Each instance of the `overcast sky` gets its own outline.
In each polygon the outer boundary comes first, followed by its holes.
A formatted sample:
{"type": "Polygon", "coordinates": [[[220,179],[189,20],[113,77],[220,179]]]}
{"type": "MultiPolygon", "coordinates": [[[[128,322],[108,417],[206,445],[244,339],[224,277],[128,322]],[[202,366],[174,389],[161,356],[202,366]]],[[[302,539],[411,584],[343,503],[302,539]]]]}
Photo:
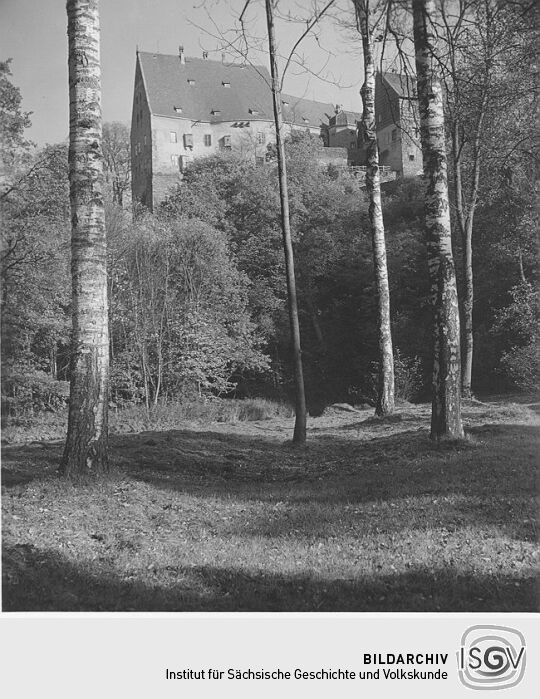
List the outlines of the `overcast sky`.
{"type": "MultiPolygon", "coordinates": [[[[212,36],[233,26],[233,20],[240,12],[246,0],[109,0],[100,0],[103,108],[103,120],[130,122],[136,49],[176,54],[179,44],[184,45],[187,56],[201,57],[203,49],[211,51],[210,58],[221,60],[221,48],[218,39],[212,36]]],[[[27,135],[39,145],[58,142],[68,137],[67,46],[65,0],[0,0],[0,60],[12,58],[13,82],[21,89],[24,110],[32,111],[32,126],[27,135]]],[[[359,111],[361,107],[359,92],[362,81],[361,45],[352,33],[336,26],[336,22],[328,20],[321,26],[319,43],[312,39],[301,46],[311,70],[325,76],[327,83],[293,65],[285,83],[285,91],[300,97],[341,104],[348,109],[359,111]]],[[[280,51],[286,54],[306,25],[278,23],[277,30],[280,51]]],[[[248,18],[251,32],[264,38],[264,0],[252,0],[248,18]]],[[[312,0],[281,0],[280,9],[298,14],[298,8],[309,8],[312,0]]],[[[255,55],[255,62],[264,62],[267,56],[255,55]]]]}

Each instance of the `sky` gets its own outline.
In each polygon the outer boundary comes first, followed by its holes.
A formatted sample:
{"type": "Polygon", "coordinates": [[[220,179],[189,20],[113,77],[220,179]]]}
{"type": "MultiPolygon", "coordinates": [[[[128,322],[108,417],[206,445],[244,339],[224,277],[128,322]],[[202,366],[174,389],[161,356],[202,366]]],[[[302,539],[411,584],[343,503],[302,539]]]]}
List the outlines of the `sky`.
{"type": "MultiPolygon", "coordinates": [[[[201,57],[203,49],[210,52],[209,59],[221,60],[223,44],[218,35],[228,32],[246,0],[100,0],[103,120],[130,123],[136,49],[176,55],[179,45],[184,45],[186,56],[201,57]]],[[[32,111],[32,126],[25,135],[40,146],[65,140],[68,135],[67,25],[64,0],[0,0],[0,60],[12,59],[13,83],[21,90],[24,111],[32,111]]],[[[294,63],[285,78],[284,91],[297,96],[340,105],[354,111],[361,111],[360,89],[363,75],[361,44],[354,32],[338,26],[335,20],[329,19],[320,25],[318,40],[311,38],[300,46],[309,72],[294,63]]],[[[275,28],[281,54],[286,55],[305,28],[305,24],[278,22],[275,28]]],[[[265,41],[264,0],[251,0],[247,15],[250,34],[265,41]]],[[[322,0],[280,0],[279,7],[284,14],[304,15],[313,2],[323,6],[322,0]]],[[[267,55],[255,52],[252,60],[257,63],[266,63],[267,55]]],[[[229,53],[227,59],[238,58],[229,53]]]]}

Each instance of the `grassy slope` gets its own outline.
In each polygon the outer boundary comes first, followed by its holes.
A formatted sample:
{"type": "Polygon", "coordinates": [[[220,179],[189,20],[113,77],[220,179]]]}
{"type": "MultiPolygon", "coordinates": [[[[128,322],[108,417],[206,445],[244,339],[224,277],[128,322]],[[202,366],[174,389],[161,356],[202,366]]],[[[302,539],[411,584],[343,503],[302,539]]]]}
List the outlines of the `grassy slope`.
{"type": "Polygon", "coordinates": [[[471,403],[465,410],[470,442],[436,447],[427,438],[428,406],[410,407],[385,422],[371,418],[369,412],[336,414],[310,420],[309,449],[298,453],[283,441],[291,435],[292,419],[277,418],[256,423],[199,425],[175,431],[112,436],[111,445],[116,473],[104,483],[74,486],[59,481],[54,473],[62,448],[58,441],[11,446],[4,448],[3,498],[3,610],[124,610],[429,611],[534,611],[539,606],[535,581],[536,542],[535,475],[538,433],[533,413],[527,407],[471,403]]]}

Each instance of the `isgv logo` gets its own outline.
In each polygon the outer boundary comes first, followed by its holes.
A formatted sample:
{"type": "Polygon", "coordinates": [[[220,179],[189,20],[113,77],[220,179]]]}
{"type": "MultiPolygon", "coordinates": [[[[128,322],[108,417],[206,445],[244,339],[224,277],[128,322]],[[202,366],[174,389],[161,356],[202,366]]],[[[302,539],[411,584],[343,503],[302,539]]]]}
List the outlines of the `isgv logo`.
{"type": "Polygon", "coordinates": [[[524,675],[526,662],[526,646],[524,636],[517,630],[507,627],[492,625],[475,625],[466,630],[461,639],[461,647],[457,654],[459,674],[461,682],[469,688],[483,690],[508,688],[514,686],[520,682],[524,675]]]}

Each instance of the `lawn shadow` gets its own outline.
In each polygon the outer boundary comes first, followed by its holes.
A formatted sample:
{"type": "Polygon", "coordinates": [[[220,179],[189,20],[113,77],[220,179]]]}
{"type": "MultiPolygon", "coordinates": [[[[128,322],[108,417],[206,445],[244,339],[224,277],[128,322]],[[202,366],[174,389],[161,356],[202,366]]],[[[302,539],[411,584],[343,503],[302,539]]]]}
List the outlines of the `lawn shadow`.
{"type": "MultiPolygon", "coordinates": [[[[117,469],[113,476],[147,484],[173,494],[266,504],[260,516],[253,517],[249,524],[240,520],[230,533],[249,530],[253,535],[268,537],[285,535],[293,529],[306,536],[330,536],[336,527],[344,508],[351,505],[363,506],[362,525],[370,524],[368,505],[375,502],[385,514],[384,522],[373,522],[373,528],[382,525],[389,531],[435,527],[454,531],[469,525],[494,525],[509,537],[527,541],[536,540],[536,514],[531,495],[536,492],[535,469],[539,429],[532,425],[502,423],[479,426],[470,430],[471,441],[438,445],[430,441],[425,431],[412,430],[355,440],[339,434],[322,434],[311,439],[307,450],[298,450],[274,438],[207,431],[183,430],[111,435],[111,460],[117,469]],[[268,507],[280,502],[286,503],[287,517],[267,518],[268,507]]],[[[62,451],[62,442],[8,447],[4,449],[2,484],[5,488],[21,487],[33,480],[54,479],[62,451]]]]}
{"type": "Polygon", "coordinates": [[[421,568],[391,575],[368,574],[345,580],[312,575],[276,574],[267,571],[235,569],[205,565],[189,567],[173,566],[153,570],[153,579],[145,582],[122,579],[113,569],[94,574],[91,560],[85,567],[77,567],[64,555],[54,551],[40,550],[27,544],[5,547],[3,554],[3,611],[175,611],[284,611],[381,612],[410,611],[474,611],[533,612],[538,610],[537,586],[533,577],[518,577],[465,574],[449,567],[432,570],[421,568]]]}
{"type": "Polygon", "coordinates": [[[2,451],[1,485],[8,488],[13,486],[26,484],[32,481],[51,477],[58,469],[64,446],[63,441],[43,441],[19,445],[3,446],[2,451]]]}
{"type": "Polygon", "coordinates": [[[291,490],[291,484],[305,483],[313,500],[358,501],[430,493],[456,492],[470,495],[471,484],[488,494],[529,494],[534,488],[534,460],[539,434],[536,426],[500,424],[475,427],[469,430],[471,441],[435,444],[424,431],[408,430],[387,436],[382,435],[366,440],[351,440],[341,436],[322,435],[312,440],[306,450],[296,450],[288,444],[273,440],[212,432],[172,431],[147,435],[125,435],[117,437],[112,449],[118,464],[127,476],[170,489],[208,489],[214,493],[249,495],[250,485],[254,486],[256,498],[261,497],[260,487],[288,489],[291,498],[305,500],[303,489],[291,490]],[[521,451],[519,463],[515,464],[517,446],[521,451]],[[514,467],[520,477],[508,477],[514,467]],[[351,479],[357,482],[351,492],[351,479]]]}

